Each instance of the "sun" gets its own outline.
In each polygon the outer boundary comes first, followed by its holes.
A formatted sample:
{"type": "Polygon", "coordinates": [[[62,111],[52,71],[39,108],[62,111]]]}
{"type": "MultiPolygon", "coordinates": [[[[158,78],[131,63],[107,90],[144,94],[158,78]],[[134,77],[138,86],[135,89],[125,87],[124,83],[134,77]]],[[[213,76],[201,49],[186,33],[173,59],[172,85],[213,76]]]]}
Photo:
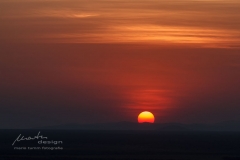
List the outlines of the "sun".
{"type": "Polygon", "coordinates": [[[145,112],[141,112],[138,116],[138,123],[146,123],[144,122],[150,123],[154,123],[155,118],[154,117],[154,116],[151,112],[147,111],[143,111],[145,112]]]}

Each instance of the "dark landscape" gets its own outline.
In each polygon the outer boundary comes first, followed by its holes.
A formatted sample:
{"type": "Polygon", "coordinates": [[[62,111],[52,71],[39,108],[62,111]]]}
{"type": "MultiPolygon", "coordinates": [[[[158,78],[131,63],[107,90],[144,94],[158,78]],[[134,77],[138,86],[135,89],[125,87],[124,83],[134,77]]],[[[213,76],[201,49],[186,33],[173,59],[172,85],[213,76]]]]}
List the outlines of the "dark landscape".
{"type": "Polygon", "coordinates": [[[1,140],[0,160],[13,160],[17,159],[21,160],[50,159],[56,160],[69,159],[82,159],[91,160],[95,159],[118,160],[122,159],[131,160],[143,160],[147,159],[164,160],[240,160],[240,131],[231,131],[191,130],[183,130],[184,125],[177,124],[141,124],[126,122],[120,122],[116,124],[105,124],[85,125],[85,128],[81,129],[82,125],[65,125],[56,127],[51,129],[13,130],[1,130],[1,140]],[[38,144],[39,140],[21,141],[17,142],[12,146],[13,141],[17,138],[19,134],[25,137],[32,137],[37,136],[38,132],[49,140],[62,141],[62,144],[38,144]],[[40,147],[41,149],[28,150],[17,149],[13,147],[40,147]],[[43,145],[45,147],[59,147],[63,149],[55,149],[55,148],[46,150],[42,149],[43,145]],[[136,126],[131,130],[127,130],[128,126],[136,126]],[[154,129],[154,127],[159,127],[162,126],[162,129],[154,129]],[[106,127],[108,129],[103,130],[100,126],[106,127]],[[125,127],[120,128],[124,123],[125,127]],[[111,128],[112,125],[116,128],[111,128]],[[137,131],[137,126],[139,127],[137,131]]]}
{"type": "Polygon", "coordinates": [[[225,121],[217,123],[212,124],[196,123],[191,124],[173,123],[143,123],[139,124],[134,122],[123,121],[121,122],[103,123],[83,124],[79,124],[75,123],[69,124],[50,126],[42,127],[39,129],[52,129],[73,130],[142,130],[163,131],[213,131],[227,131],[227,132],[231,131],[235,132],[239,131],[240,133],[240,121],[225,121]]]}

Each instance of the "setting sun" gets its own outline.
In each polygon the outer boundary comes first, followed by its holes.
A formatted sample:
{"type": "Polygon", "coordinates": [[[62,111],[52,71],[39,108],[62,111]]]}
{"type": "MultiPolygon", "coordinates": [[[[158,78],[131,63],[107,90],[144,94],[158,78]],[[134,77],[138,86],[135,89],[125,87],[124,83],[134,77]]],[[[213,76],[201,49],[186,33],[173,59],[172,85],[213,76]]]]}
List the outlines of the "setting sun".
{"type": "Polygon", "coordinates": [[[154,123],[155,118],[154,117],[154,116],[151,112],[147,111],[143,111],[145,112],[141,112],[138,116],[138,123],[144,123],[145,122],[150,123],[154,123]]]}

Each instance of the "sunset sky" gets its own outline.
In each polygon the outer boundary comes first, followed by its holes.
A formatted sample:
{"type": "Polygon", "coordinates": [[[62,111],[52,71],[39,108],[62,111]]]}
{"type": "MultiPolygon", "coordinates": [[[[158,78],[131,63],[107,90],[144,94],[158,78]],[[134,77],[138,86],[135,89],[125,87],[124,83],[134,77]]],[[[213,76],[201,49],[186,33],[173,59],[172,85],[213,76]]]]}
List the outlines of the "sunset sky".
{"type": "Polygon", "coordinates": [[[0,0],[0,128],[23,128],[73,123],[96,123],[126,121],[137,122],[137,117],[139,113],[146,110],[152,112],[155,117],[155,123],[177,122],[182,123],[212,123],[231,120],[240,120],[240,0],[234,0],[137,0],[33,0],[0,0]]]}

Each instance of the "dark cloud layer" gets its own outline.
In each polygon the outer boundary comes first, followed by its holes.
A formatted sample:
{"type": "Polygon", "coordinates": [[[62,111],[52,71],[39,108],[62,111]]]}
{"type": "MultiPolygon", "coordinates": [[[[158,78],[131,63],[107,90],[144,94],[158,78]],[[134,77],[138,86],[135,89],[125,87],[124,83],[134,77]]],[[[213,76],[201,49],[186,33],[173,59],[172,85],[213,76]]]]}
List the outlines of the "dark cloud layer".
{"type": "Polygon", "coordinates": [[[238,49],[207,49],[178,47],[172,48],[153,45],[107,44],[14,44],[1,46],[1,75],[0,92],[1,98],[0,102],[1,110],[1,128],[7,128],[28,127],[69,123],[87,123],[121,121],[136,121],[137,114],[144,110],[150,110],[155,114],[157,122],[172,122],[172,121],[189,123],[202,122],[215,122],[234,119],[239,120],[240,107],[239,107],[240,101],[238,97],[240,93],[239,82],[240,58],[238,49]]]}

